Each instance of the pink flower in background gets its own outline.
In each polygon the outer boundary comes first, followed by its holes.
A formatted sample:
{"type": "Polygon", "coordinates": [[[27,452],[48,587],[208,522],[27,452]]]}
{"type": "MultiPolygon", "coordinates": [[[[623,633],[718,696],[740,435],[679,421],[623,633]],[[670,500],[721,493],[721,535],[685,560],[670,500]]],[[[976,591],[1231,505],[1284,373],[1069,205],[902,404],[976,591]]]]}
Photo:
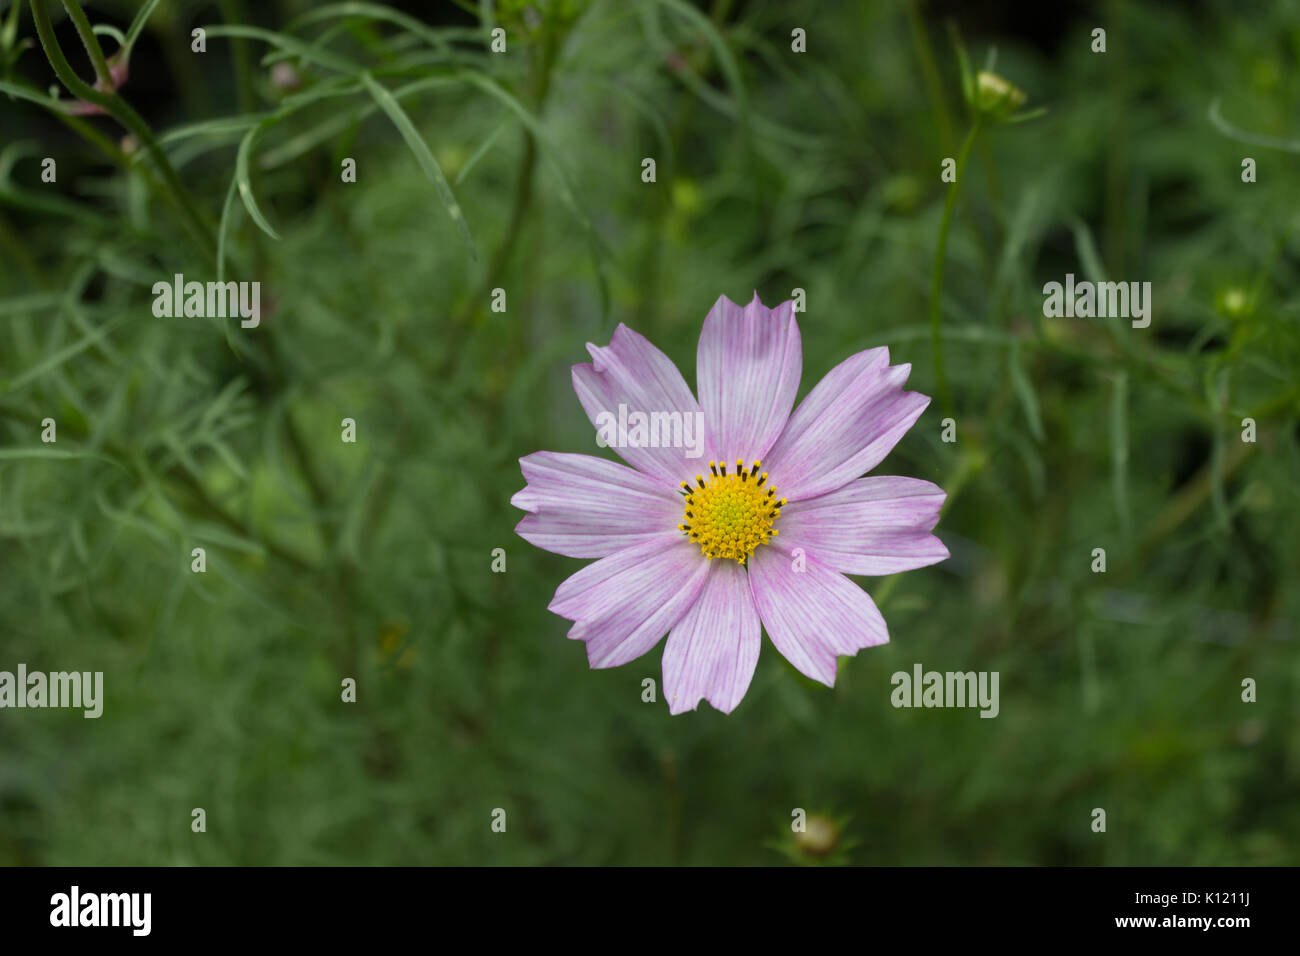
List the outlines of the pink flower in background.
{"type": "Polygon", "coordinates": [[[756,297],[744,308],[721,296],[704,322],[697,353],[698,400],[672,361],[641,335],[619,324],[608,347],[587,345],[594,362],[573,367],[572,378],[579,400],[601,435],[619,423],[614,446],[628,466],[586,455],[539,451],[520,460],[526,486],[511,501],[527,513],[515,530],[529,543],[564,556],[599,559],[561,583],[548,609],[574,622],[567,636],[585,642],[591,668],[614,667],[643,656],[667,633],[662,683],[673,714],[695,709],[702,698],[727,714],[742,700],[756,667],[763,629],[794,668],[833,687],[838,657],[888,641],[886,624],[869,595],[844,575],[885,575],[930,565],[949,557],[944,544],[931,533],[946,494],[931,482],[905,477],[860,477],[883,459],[929,404],[928,396],[902,390],[911,366],[890,366],[886,347],[859,352],[838,365],[794,408],[801,372],[801,340],[791,301],[769,310],[756,297]],[[703,423],[702,434],[692,435],[691,422],[703,423]]]}

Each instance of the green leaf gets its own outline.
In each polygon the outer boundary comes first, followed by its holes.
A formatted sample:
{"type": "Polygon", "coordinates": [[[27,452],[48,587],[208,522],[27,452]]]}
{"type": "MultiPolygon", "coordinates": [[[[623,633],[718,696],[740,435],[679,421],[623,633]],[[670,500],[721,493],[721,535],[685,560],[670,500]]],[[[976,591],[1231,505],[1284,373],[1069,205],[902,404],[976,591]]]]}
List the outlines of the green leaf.
{"type": "Polygon", "coordinates": [[[460,168],[453,185],[458,187],[468,174],[489,151],[500,135],[507,127],[508,117],[504,115],[460,168]]]}
{"type": "Polygon", "coordinates": [[[255,223],[274,239],[279,240],[279,235],[265,218],[257,204],[253,194],[249,166],[249,157],[256,138],[269,124],[270,120],[265,120],[249,130],[241,140],[236,159],[236,169],[234,181],[242,201],[255,223]]]}
{"type": "Polygon", "coordinates": [[[107,462],[125,470],[124,466],[112,458],[100,453],[93,452],[58,449],[40,446],[30,447],[0,448],[0,461],[13,460],[48,459],[62,460],[87,459],[107,462]]]}
{"type": "MultiPolygon", "coordinates": [[[[534,137],[541,153],[556,173],[559,197],[585,227],[593,265],[599,285],[602,305],[602,317],[608,314],[610,298],[603,260],[610,257],[609,252],[590,218],[579,204],[569,183],[569,177],[559,157],[559,152],[550,141],[536,116],[527,109],[512,95],[490,79],[475,73],[462,71],[454,75],[477,87],[500,101],[516,114],[534,137]]],[[[422,80],[403,89],[419,85],[422,80]]]]}
{"type": "Polygon", "coordinates": [[[1023,367],[1020,356],[1020,349],[1018,345],[1009,350],[1008,360],[1012,385],[1025,413],[1031,434],[1040,444],[1045,439],[1040,410],[1035,391],[1023,367]]]}
{"type": "Polygon", "coordinates": [[[1128,372],[1120,372],[1115,375],[1111,406],[1111,444],[1112,488],[1123,534],[1128,535],[1131,523],[1128,500],[1127,483],[1129,450],[1128,443],[1128,372]]]}
{"type": "Polygon", "coordinates": [[[148,0],[138,12],[128,29],[123,47],[127,55],[143,30],[149,18],[161,0],[148,0]]]}
{"type": "Polygon", "coordinates": [[[359,2],[346,2],[325,5],[309,11],[297,17],[285,27],[286,32],[295,32],[302,26],[325,19],[337,17],[358,17],[392,23],[425,40],[440,51],[447,52],[452,48],[446,38],[437,31],[411,16],[381,5],[359,2]]]}
{"type": "Polygon", "coordinates": [[[221,36],[260,40],[296,55],[309,62],[350,75],[357,75],[362,69],[359,63],[314,47],[282,34],[258,28],[239,25],[216,25],[205,28],[208,36],[221,36]]]}
{"type": "Polygon", "coordinates": [[[1294,153],[1300,153],[1300,140],[1287,140],[1247,131],[1232,124],[1223,117],[1220,108],[1222,98],[1215,98],[1209,108],[1208,117],[1212,125],[1221,133],[1228,138],[1249,144],[1278,149],[1294,153]]]}
{"type": "Polygon", "coordinates": [[[1074,217],[1071,221],[1071,227],[1074,237],[1076,249],[1086,279],[1091,282],[1098,283],[1106,281],[1106,272],[1097,250],[1091,230],[1086,223],[1074,217]]]}
{"type": "Polygon", "coordinates": [[[24,86],[0,80],[0,92],[35,103],[57,113],[66,113],[69,103],[54,98],[24,86]]]}
{"type": "Polygon", "coordinates": [[[738,65],[722,35],[718,31],[712,20],[695,7],[682,0],[659,0],[660,4],[691,21],[705,37],[717,56],[720,68],[731,89],[743,116],[745,109],[746,97],[738,65]]]}
{"type": "Polygon", "coordinates": [[[474,260],[478,260],[478,253],[463,213],[438,163],[412,122],[391,92],[374,80],[367,70],[361,74],[362,82],[380,107],[395,125],[427,177],[433,184],[449,216],[456,225],[474,260]]]}
{"type": "Polygon", "coordinates": [[[246,116],[220,117],[179,126],[157,136],[158,145],[167,145],[194,137],[211,136],[220,138],[235,133],[244,132],[270,117],[272,113],[259,113],[246,116]]]}

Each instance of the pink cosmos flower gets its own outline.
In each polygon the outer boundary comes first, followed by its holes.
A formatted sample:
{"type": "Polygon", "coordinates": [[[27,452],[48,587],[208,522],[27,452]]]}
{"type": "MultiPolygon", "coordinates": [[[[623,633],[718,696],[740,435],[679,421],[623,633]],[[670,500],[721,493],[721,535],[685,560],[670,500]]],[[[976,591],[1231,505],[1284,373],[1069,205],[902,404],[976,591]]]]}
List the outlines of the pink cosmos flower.
{"type": "Polygon", "coordinates": [[[698,401],[674,363],[641,335],[619,324],[608,347],[587,344],[594,362],[573,366],[572,378],[579,400],[598,430],[620,414],[634,422],[631,412],[705,424],[695,444],[638,439],[635,427],[613,445],[629,466],[581,454],[537,452],[520,460],[526,485],[510,502],[527,513],[515,531],[537,547],[570,557],[598,559],[561,583],[548,609],[574,623],[567,637],[585,642],[591,668],[615,667],[643,656],[667,633],[662,684],[673,714],[695,709],[702,698],[728,714],[743,698],[756,667],[763,627],[779,652],[804,675],[833,687],[838,657],[888,641],[886,625],[871,597],[845,575],[885,575],[930,565],[949,557],[946,547],[931,532],[946,494],[931,482],[905,477],[859,477],[882,461],[930,402],[928,396],[902,390],[911,366],[890,366],[886,347],[859,352],[833,368],[794,409],[801,372],[801,340],[791,301],[766,309],[756,296],[745,308],[721,296],[704,322],[697,353],[698,401]]]}

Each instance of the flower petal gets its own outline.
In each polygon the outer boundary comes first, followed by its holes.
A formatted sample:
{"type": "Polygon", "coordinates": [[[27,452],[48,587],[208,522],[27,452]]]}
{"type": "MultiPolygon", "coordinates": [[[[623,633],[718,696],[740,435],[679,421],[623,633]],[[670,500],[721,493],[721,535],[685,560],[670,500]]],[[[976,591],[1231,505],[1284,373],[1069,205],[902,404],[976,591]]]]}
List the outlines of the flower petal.
{"type": "Polygon", "coordinates": [[[722,295],[705,319],[697,351],[697,373],[700,405],[706,416],[714,452],[721,462],[761,460],[777,440],[791,413],[801,376],[801,340],[791,301],[770,309],[762,305],[756,292],[752,302],[743,308],[722,295]]]}
{"type": "Polygon", "coordinates": [[[702,697],[722,713],[730,713],[744,696],[755,670],[761,642],[761,623],[751,595],[746,569],[733,561],[715,560],[697,600],[673,628],[667,640],[663,657],[663,683],[671,714],[677,714],[696,709],[702,697]]]}
{"type": "Polygon", "coordinates": [[[889,640],[886,625],[870,596],[862,588],[808,554],[799,563],[788,553],[771,545],[759,547],[749,559],[749,583],[761,620],[776,648],[802,673],[829,686],[834,686],[838,656],[852,656],[861,648],[883,644],[889,640]]]}
{"type": "Polygon", "coordinates": [[[675,529],[684,514],[681,500],[664,483],[618,463],[586,455],[540,452],[519,459],[527,486],[512,497],[511,504],[530,513],[516,526],[516,532],[531,544],[552,552],[576,558],[600,558],[640,543],[650,537],[675,529]]]}
{"type": "Polygon", "coordinates": [[[831,370],[796,408],[764,464],[779,495],[793,501],[811,498],[839,488],[870,470],[883,459],[931,401],[928,396],[901,390],[910,372],[910,365],[888,366],[888,349],[878,348],[855,354],[831,370]]]}
{"type": "Polygon", "coordinates": [[[700,593],[710,566],[697,546],[678,533],[668,533],[603,558],[578,571],[560,585],[548,609],[575,622],[567,637],[585,642],[591,668],[615,667],[646,654],[681,618],[700,593]]]}
{"type": "Polygon", "coordinates": [[[858,479],[841,488],[815,498],[786,505],[778,521],[782,548],[791,552],[796,546],[832,569],[849,574],[886,575],[930,565],[949,557],[948,549],[931,531],[937,522],[946,492],[928,481],[904,477],[881,476],[858,479]]]}
{"type": "Polygon", "coordinates": [[[649,475],[663,479],[672,489],[701,471],[700,463],[712,457],[701,408],[674,363],[648,340],[620,323],[607,347],[587,344],[594,363],[575,365],[571,371],[576,394],[594,426],[601,430],[603,416],[612,416],[612,421],[620,421],[620,405],[625,406],[627,416],[638,413],[659,422],[677,422],[677,429],[667,441],[656,427],[645,444],[654,443],[665,447],[633,447],[626,441],[615,442],[617,452],[628,464],[649,475]]]}

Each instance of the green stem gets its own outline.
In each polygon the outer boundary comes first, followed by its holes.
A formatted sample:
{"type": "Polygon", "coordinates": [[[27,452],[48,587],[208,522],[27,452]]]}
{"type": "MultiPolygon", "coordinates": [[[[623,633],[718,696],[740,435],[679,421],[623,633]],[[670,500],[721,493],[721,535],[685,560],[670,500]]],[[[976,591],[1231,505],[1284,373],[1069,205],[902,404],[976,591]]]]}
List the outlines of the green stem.
{"type": "Polygon", "coordinates": [[[950,186],[946,200],[937,243],[932,275],[930,302],[930,319],[935,372],[941,405],[950,415],[953,410],[952,402],[944,369],[941,334],[941,294],[947,239],[964,170],[981,126],[981,118],[977,115],[963,143],[956,163],[955,180],[950,186]]]}
{"type": "Polygon", "coordinates": [[[919,8],[919,0],[910,0],[906,7],[909,26],[916,55],[919,63],[927,94],[938,119],[945,151],[950,149],[953,141],[953,123],[944,97],[936,63],[919,8]]]}
{"type": "MultiPolygon", "coordinates": [[[[531,130],[524,129],[524,149],[517,169],[513,203],[509,221],[501,243],[494,252],[482,281],[472,299],[468,301],[453,321],[449,333],[449,345],[444,362],[445,366],[457,358],[459,346],[459,338],[468,324],[472,312],[480,306],[503,280],[524,227],[527,214],[532,201],[538,154],[537,143],[531,130]]],[[[534,93],[532,97],[533,109],[539,116],[549,95],[553,69],[561,38],[552,33],[545,39],[539,55],[534,62],[534,93]]]]}
{"type": "Polygon", "coordinates": [[[94,89],[79,78],[71,67],[58,44],[43,0],[31,0],[31,7],[41,45],[57,76],[73,96],[100,107],[137,138],[141,148],[154,158],[170,198],[181,212],[184,222],[207,258],[215,261],[215,243],[211,228],[206,224],[146,122],[115,92],[107,93],[94,89]]]}
{"type": "MultiPolygon", "coordinates": [[[[514,203],[504,239],[494,256],[477,299],[482,303],[503,277],[510,262],[520,234],[523,229],[525,217],[532,198],[537,160],[537,140],[530,130],[525,130],[525,145],[517,173],[514,203]]],[[[537,70],[536,91],[534,98],[534,109],[540,114],[549,93],[553,66],[558,46],[558,37],[551,33],[544,41],[537,70]]]]}
{"type": "Polygon", "coordinates": [[[114,90],[115,86],[105,56],[89,21],[77,0],[63,0],[63,4],[76,28],[86,49],[101,87],[107,92],[114,90]]]}
{"type": "MultiPolygon", "coordinates": [[[[232,61],[236,82],[237,99],[241,112],[248,114],[256,109],[251,60],[248,51],[248,40],[236,38],[231,41],[232,61]]],[[[241,0],[218,0],[218,6],[224,20],[228,23],[248,22],[249,18],[241,0]]]]}

